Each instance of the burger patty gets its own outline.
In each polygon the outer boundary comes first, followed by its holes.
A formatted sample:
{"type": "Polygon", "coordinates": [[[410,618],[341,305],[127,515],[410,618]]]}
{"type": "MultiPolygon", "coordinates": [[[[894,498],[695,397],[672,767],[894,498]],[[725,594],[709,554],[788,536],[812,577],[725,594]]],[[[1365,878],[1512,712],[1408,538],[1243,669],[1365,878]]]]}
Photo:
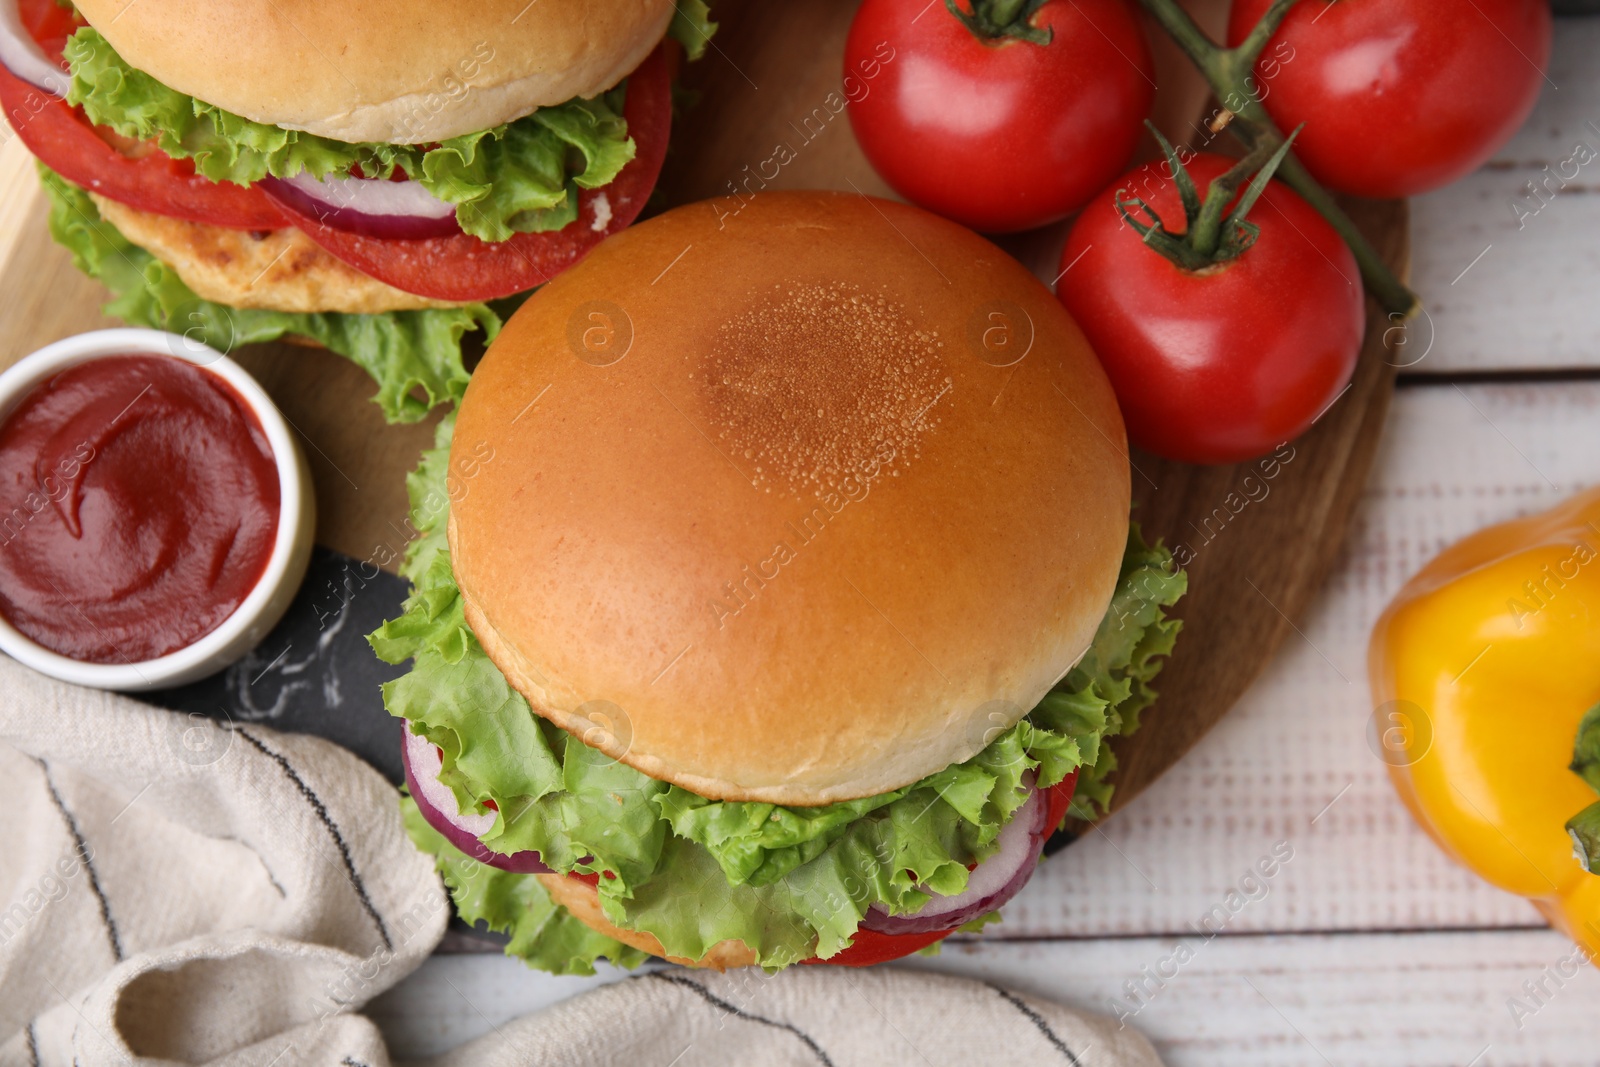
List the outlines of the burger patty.
{"type": "Polygon", "coordinates": [[[333,312],[367,314],[416,309],[461,306],[409,293],[365,275],[326,252],[293,226],[266,232],[239,231],[142,211],[90,192],[103,218],[130,240],[169,265],[197,296],[229,306],[299,313],[333,312]]]}
{"type": "Polygon", "coordinates": [[[740,941],[723,941],[716,944],[701,958],[693,959],[669,954],[654,935],[644,931],[629,930],[618,927],[605,916],[596,888],[583,881],[561,874],[540,874],[535,876],[555,901],[592,928],[625,944],[684,966],[704,967],[719,971],[757,965],[759,961],[755,953],[740,941]]]}

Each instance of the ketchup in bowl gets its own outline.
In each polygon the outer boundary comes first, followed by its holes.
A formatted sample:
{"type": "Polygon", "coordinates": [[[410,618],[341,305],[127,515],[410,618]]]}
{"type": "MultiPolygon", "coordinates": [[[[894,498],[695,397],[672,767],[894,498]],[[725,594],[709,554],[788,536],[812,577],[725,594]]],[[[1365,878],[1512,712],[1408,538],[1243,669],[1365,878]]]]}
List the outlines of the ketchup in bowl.
{"type": "Polygon", "coordinates": [[[277,463],[259,420],[241,396],[218,375],[174,357],[129,354],[98,358],[66,368],[27,393],[0,427],[0,613],[17,631],[53,652],[86,663],[123,664],[152,660],[189,646],[224,623],[260,581],[272,554],[281,508],[277,463]]]}

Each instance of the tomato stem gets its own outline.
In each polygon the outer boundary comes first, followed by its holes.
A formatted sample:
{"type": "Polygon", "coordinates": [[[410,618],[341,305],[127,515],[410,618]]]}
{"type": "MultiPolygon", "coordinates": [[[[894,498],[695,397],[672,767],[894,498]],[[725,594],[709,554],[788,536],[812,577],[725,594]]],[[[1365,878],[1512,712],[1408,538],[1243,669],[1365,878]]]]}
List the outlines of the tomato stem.
{"type": "Polygon", "coordinates": [[[1145,123],[1163,151],[1186,214],[1186,230],[1181,236],[1168,232],[1156,212],[1141,198],[1124,196],[1125,190],[1118,190],[1116,205],[1125,222],[1136,230],[1147,245],[1183,270],[1196,271],[1233,260],[1250,248],[1259,237],[1259,228],[1245,219],[1286,156],[1297,131],[1283,144],[1274,149],[1266,145],[1258,147],[1211,183],[1203,200],[1174,147],[1152,123],[1145,123]],[[1151,221],[1146,223],[1134,216],[1134,207],[1151,221]]]}
{"type": "MultiPolygon", "coordinates": [[[[1225,125],[1252,154],[1263,150],[1270,156],[1291,142],[1278,130],[1255,92],[1254,64],[1259,54],[1297,0],[1276,0],[1237,49],[1224,49],[1211,39],[1174,0],[1140,0],[1141,6],[1152,15],[1207,80],[1222,105],[1233,116],[1225,125]]],[[[1411,316],[1421,307],[1417,297],[1393,273],[1348,216],[1291,152],[1283,157],[1276,174],[1317,210],[1339,233],[1354,254],[1368,289],[1387,312],[1411,316]]]]}
{"type": "Polygon", "coordinates": [[[1033,26],[1031,20],[1037,11],[1048,0],[971,0],[972,12],[964,11],[955,0],[945,0],[945,6],[974,36],[985,43],[992,43],[1005,39],[1021,40],[1038,45],[1048,45],[1053,38],[1053,33],[1049,28],[1033,26]]]}
{"type": "Polygon", "coordinates": [[[1237,68],[1247,73],[1251,70],[1264,47],[1277,30],[1286,15],[1299,0],[1275,0],[1240,44],[1231,51],[1233,60],[1237,68]]]}

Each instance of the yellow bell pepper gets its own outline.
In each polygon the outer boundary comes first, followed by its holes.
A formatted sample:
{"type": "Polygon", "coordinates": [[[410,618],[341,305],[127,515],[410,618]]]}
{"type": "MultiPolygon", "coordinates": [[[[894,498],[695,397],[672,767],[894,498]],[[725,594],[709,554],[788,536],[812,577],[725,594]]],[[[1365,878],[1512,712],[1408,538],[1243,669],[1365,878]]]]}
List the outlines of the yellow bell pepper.
{"type": "Polygon", "coordinates": [[[1483,529],[1445,550],[1407,583],[1376,624],[1369,651],[1369,672],[1375,703],[1373,740],[1411,814],[1447,853],[1494,885],[1530,899],[1547,920],[1576,939],[1591,963],[1600,959],[1600,853],[1585,859],[1584,842],[1594,849],[1600,812],[1600,583],[1600,488],[1580,494],[1547,513],[1483,529]]]}

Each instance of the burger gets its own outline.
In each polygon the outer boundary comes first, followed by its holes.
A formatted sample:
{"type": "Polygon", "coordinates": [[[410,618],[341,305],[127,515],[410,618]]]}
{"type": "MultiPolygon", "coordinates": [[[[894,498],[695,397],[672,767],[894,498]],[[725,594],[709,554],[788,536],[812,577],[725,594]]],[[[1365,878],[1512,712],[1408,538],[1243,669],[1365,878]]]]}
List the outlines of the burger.
{"type": "Polygon", "coordinates": [[[412,667],[383,690],[388,710],[404,721],[408,830],[437,860],[463,919],[511,935],[507,952],[554,972],[589,972],[598,957],[629,966],[651,955],[707,966],[873,963],[925,948],[957,929],[978,929],[1029,880],[1047,837],[1067,816],[1104,810],[1114,763],[1106,739],[1132,730],[1179,625],[1164,614],[1186,587],[1169,554],[1130,527],[1130,471],[1122,421],[1106,376],[1068,313],[1016,262],[972,232],[915,208],[852,194],[761,192],[731,218],[724,204],[693,203],[629,228],[531,297],[500,332],[410,484],[418,531],[404,564],[413,589],[403,612],[369,637],[380,658],[412,667]]]}
{"type": "Polygon", "coordinates": [[[415,419],[464,390],[463,338],[491,339],[520,296],[580,260],[601,238],[630,224],[645,205],[660,170],[670,126],[674,37],[696,57],[713,31],[704,0],[492,0],[461,6],[407,0],[326,5],[302,0],[231,0],[196,5],[177,0],[21,0],[0,6],[0,101],[11,125],[39,160],[55,237],[116,294],[107,311],[132,323],[167,328],[220,348],[284,337],[323,345],[362,364],[378,382],[377,399],[390,419],[415,419]]]}

